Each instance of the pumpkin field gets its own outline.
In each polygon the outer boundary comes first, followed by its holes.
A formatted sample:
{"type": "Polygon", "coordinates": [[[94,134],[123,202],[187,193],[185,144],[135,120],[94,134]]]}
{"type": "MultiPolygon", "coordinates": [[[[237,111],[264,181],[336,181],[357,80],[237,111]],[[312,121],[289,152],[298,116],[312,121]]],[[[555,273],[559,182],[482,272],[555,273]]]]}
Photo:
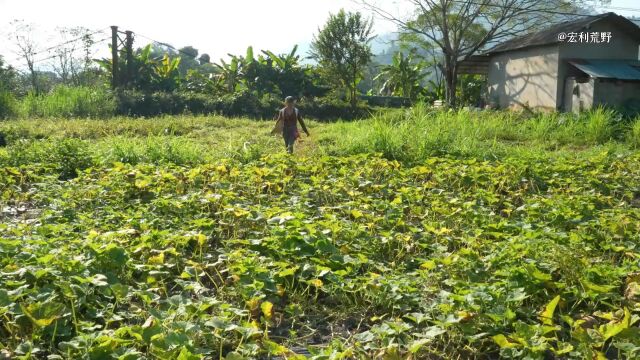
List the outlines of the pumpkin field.
{"type": "Polygon", "coordinates": [[[634,147],[634,124],[615,123],[597,112],[587,119],[541,118],[522,120],[511,114],[421,113],[419,108],[412,113],[390,114],[362,122],[325,124],[310,122],[311,137],[296,145],[296,155],[287,157],[280,139],[267,136],[271,123],[210,117],[92,120],[19,120],[0,123],[8,144],[0,152],[0,359],[420,359],[638,359],[640,355],[640,153],[634,147]]]}

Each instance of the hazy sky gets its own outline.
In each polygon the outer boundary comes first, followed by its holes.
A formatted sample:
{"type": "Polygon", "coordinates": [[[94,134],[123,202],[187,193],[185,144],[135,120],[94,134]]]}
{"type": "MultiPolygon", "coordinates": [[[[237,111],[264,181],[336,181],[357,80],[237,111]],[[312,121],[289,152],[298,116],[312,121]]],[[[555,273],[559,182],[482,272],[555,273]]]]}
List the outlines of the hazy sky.
{"type": "MultiPolygon", "coordinates": [[[[0,0],[0,53],[9,62],[16,65],[14,49],[8,40],[9,22],[14,19],[20,19],[37,24],[39,39],[44,49],[61,41],[53,35],[55,27],[84,26],[95,30],[118,24],[122,30],[128,30],[177,46],[192,45],[202,52],[208,52],[215,61],[228,53],[242,54],[250,44],[257,49],[266,49],[284,53],[297,43],[308,43],[317,30],[326,20],[330,12],[336,12],[341,8],[352,10],[362,10],[353,0],[231,0],[170,0],[112,0],[108,1],[68,0],[0,0]]],[[[640,6],[640,0],[612,0],[611,6],[635,8],[639,10],[634,12],[614,10],[620,14],[640,16],[640,6]]],[[[375,33],[393,32],[394,27],[386,21],[376,20],[375,33]]],[[[405,1],[377,0],[392,9],[405,1]]],[[[146,39],[138,37],[136,44],[147,43],[146,39]]],[[[96,39],[106,38],[108,33],[96,35],[96,39]]]]}

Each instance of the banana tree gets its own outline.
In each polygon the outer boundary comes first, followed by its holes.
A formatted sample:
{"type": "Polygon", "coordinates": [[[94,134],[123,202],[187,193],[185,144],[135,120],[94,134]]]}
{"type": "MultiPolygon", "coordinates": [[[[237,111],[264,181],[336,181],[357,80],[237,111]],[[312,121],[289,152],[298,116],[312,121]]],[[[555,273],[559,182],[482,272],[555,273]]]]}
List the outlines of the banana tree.
{"type": "Polygon", "coordinates": [[[166,91],[174,91],[179,85],[180,80],[179,67],[181,59],[180,57],[172,59],[166,53],[162,59],[162,60],[155,62],[154,71],[154,78],[155,82],[160,89],[166,91]]]}
{"type": "Polygon", "coordinates": [[[219,64],[214,64],[220,71],[219,77],[220,81],[224,83],[227,93],[233,93],[240,90],[242,83],[244,73],[243,72],[243,66],[242,68],[243,59],[239,57],[233,56],[232,57],[229,63],[228,63],[221,59],[219,64]]]}
{"type": "Polygon", "coordinates": [[[291,52],[285,55],[277,55],[270,51],[262,51],[280,71],[284,72],[289,71],[294,68],[299,66],[299,62],[300,56],[296,54],[299,45],[295,45],[291,52]]]}
{"type": "MultiPolygon", "coordinates": [[[[135,89],[146,91],[172,91],[176,89],[179,83],[180,77],[177,69],[180,62],[180,57],[172,58],[165,54],[163,58],[159,58],[152,56],[152,45],[150,44],[137,51],[131,60],[129,65],[123,49],[120,55],[119,69],[120,78],[117,82],[125,87],[135,89]],[[130,73],[128,69],[133,69],[130,73]]],[[[105,71],[106,73],[110,74],[113,66],[111,59],[95,60],[105,71]]]]}
{"type": "Polygon", "coordinates": [[[423,89],[421,82],[429,73],[424,70],[427,66],[424,61],[414,61],[413,56],[409,55],[405,57],[402,52],[397,52],[394,56],[391,64],[384,66],[379,74],[373,80],[385,79],[385,80],[379,93],[383,94],[406,97],[414,100],[422,93],[423,89]]]}

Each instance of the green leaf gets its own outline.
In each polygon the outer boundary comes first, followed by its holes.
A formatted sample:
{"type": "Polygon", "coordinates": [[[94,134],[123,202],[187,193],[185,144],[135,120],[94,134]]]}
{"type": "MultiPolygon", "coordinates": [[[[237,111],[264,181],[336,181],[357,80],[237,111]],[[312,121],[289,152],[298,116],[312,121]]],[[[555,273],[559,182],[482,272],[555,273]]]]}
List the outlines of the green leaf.
{"type": "Polygon", "coordinates": [[[226,355],[225,360],[246,360],[246,358],[236,352],[231,352],[226,355]]]}
{"type": "Polygon", "coordinates": [[[177,358],[177,360],[199,360],[203,358],[201,356],[192,354],[187,348],[186,346],[183,346],[177,358]]]}
{"type": "Polygon", "coordinates": [[[420,340],[415,340],[409,347],[409,351],[413,354],[417,353],[423,346],[434,340],[430,339],[418,339],[420,340]]]}

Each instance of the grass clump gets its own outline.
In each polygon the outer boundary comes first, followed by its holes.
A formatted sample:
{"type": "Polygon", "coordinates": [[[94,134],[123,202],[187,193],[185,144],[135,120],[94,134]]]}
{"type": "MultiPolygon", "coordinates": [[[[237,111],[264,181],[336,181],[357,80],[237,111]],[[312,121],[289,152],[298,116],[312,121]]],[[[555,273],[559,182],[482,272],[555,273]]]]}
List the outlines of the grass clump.
{"type": "Polygon", "coordinates": [[[38,95],[31,93],[26,96],[21,102],[21,113],[23,117],[54,118],[106,118],[115,115],[116,104],[114,99],[110,92],[103,88],[77,87],[59,86],[53,89],[51,93],[42,95],[38,95]]]}

